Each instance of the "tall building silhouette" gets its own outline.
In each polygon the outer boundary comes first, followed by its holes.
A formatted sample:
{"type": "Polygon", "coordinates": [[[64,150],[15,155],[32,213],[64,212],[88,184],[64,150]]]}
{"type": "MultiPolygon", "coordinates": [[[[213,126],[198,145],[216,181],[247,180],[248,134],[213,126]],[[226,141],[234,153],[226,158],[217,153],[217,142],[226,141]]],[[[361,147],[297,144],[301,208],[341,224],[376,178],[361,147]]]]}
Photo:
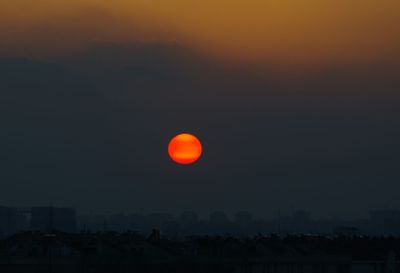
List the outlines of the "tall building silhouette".
{"type": "Polygon", "coordinates": [[[44,232],[62,231],[65,232],[76,232],[77,225],[76,218],[76,213],[75,209],[71,208],[60,208],[50,206],[46,207],[33,207],[31,210],[31,230],[38,230],[44,232]]]}

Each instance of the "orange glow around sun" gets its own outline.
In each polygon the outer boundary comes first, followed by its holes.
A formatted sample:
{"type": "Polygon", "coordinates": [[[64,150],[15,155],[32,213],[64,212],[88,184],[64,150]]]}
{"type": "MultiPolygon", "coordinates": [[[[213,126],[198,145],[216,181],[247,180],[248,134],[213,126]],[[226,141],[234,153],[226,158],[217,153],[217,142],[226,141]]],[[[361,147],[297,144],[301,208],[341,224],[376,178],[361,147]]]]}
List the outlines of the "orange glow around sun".
{"type": "Polygon", "coordinates": [[[176,135],[169,143],[168,150],[169,155],[176,163],[183,164],[189,164],[193,163],[198,160],[202,152],[202,147],[201,143],[198,138],[191,134],[184,133],[176,135]]]}

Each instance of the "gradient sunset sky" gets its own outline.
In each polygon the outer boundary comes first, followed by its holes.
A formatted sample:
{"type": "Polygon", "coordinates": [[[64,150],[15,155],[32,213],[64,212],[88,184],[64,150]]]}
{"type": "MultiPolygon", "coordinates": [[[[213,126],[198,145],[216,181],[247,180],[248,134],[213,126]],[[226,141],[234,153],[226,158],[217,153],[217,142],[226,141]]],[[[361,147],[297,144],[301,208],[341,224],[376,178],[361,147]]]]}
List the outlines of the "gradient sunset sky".
{"type": "Polygon", "coordinates": [[[400,0],[392,0],[98,0],[0,0],[0,201],[9,206],[53,205],[77,207],[78,211],[133,212],[141,209],[145,212],[195,210],[200,212],[249,210],[260,216],[273,216],[279,207],[285,214],[293,207],[307,209],[323,217],[353,217],[367,214],[370,209],[399,208],[400,154],[400,0]],[[203,144],[203,155],[197,163],[183,168],[169,159],[166,146],[172,137],[182,131],[197,135],[203,144]]]}
{"type": "Polygon", "coordinates": [[[260,62],[264,61],[293,64],[302,63],[337,63],[391,62],[399,59],[400,38],[398,26],[400,25],[400,2],[396,0],[266,0],[195,1],[177,0],[117,0],[113,1],[95,0],[72,0],[67,2],[60,0],[25,0],[21,1],[5,0],[0,3],[0,45],[2,52],[24,54],[43,52],[51,53],[74,48],[93,42],[175,41],[200,50],[218,57],[244,61],[260,62]]]}

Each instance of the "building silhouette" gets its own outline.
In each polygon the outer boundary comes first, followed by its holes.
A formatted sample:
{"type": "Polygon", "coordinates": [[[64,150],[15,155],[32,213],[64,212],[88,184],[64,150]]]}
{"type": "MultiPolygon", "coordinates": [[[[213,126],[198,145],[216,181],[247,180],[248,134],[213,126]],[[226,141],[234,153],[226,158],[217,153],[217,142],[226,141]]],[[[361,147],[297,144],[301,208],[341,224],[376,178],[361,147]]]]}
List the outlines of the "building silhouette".
{"type": "Polygon", "coordinates": [[[34,230],[45,232],[61,231],[66,232],[76,232],[77,227],[76,214],[75,209],[71,208],[60,208],[50,206],[46,207],[33,207],[31,210],[31,229],[34,230]]]}
{"type": "Polygon", "coordinates": [[[10,207],[0,206],[0,236],[9,236],[16,233],[21,231],[27,229],[28,225],[27,219],[23,211],[17,208],[10,207]]]}

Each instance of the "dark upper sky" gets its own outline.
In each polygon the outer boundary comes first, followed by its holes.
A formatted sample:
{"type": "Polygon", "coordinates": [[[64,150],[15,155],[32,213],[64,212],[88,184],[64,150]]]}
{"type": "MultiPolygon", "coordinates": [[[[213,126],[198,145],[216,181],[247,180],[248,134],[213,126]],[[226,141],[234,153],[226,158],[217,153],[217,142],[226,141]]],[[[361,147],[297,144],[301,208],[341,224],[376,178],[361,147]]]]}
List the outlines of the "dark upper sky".
{"type": "MultiPolygon", "coordinates": [[[[55,7],[46,9],[41,20],[35,20],[35,13],[25,18],[11,2],[2,20],[12,28],[0,27],[0,95],[0,199],[4,205],[27,206],[53,203],[62,206],[74,206],[84,212],[145,212],[160,211],[179,212],[190,209],[201,212],[249,210],[260,216],[268,217],[276,214],[279,209],[286,214],[293,208],[308,209],[323,217],[364,215],[372,208],[398,208],[400,137],[400,65],[393,21],[388,6],[397,7],[397,3],[385,0],[385,7],[379,6],[379,16],[388,15],[387,19],[369,32],[374,1],[367,1],[366,11],[349,16],[345,11],[351,8],[342,6],[332,11],[329,21],[314,15],[312,23],[323,22],[324,29],[306,29],[308,11],[297,15],[300,33],[297,38],[294,26],[278,21],[289,38],[283,39],[282,50],[271,46],[254,55],[269,40],[277,42],[274,30],[259,40],[254,38],[263,29],[252,27],[250,33],[243,36],[247,42],[233,43],[234,37],[241,38],[239,28],[236,36],[227,34],[218,38],[215,43],[205,41],[220,33],[215,29],[205,36],[207,26],[200,27],[195,19],[190,21],[199,40],[188,37],[188,28],[176,36],[165,30],[157,32],[157,41],[148,38],[150,31],[137,22],[139,30],[133,34],[141,42],[126,39],[127,23],[111,20],[111,9],[84,9],[85,13],[72,12],[79,20],[68,26],[69,16],[60,17],[60,25],[53,26],[57,13],[55,7]],[[204,155],[194,166],[178,166],[168,158],[166,150],[169,138],[183,131],[195,133],[204,144],[204,155]],[[123,29],[113,36],[107,28],[103,33],[96,17],[112,21],[113,29],[123,29]],[[345,20],[351,27],[341,35],[343,21],[335,23],[333,14],[347,14],[345,20]],[[308,45],[313,32],[322,49],[318,52],[308,45]],[[12,14],[18,14],[27,20],[27,26],[12,19],[12,14]],[[74,32],[78,25],[84,27],[80,36],[74,32]],[[93,42],[99,33],[103,42],[93,42]],[[291,41],[296,41],[298,47],[288,47],[291,41]],[[217,56],[225,47],[228,54],[217,56]],[[62,37],[68,38],[64,46],[62,37]],[[350,39],[352,33],[360,34],[350,39]]],[[[153,10],[154,14],[176,26],[186,17],[174,20],[153,10]]],[[[212,22],[221,29],[235,20],[229,18],[219,21],[213,17],[212,22]]]]}

